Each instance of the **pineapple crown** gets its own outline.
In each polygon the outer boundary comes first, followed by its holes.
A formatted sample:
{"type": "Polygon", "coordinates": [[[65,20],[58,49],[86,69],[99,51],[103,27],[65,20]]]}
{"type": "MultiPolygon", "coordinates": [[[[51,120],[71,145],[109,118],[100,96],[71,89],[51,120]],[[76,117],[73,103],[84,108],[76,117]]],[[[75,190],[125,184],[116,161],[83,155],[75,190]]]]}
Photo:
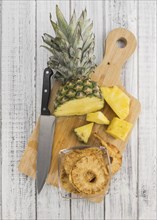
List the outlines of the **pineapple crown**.
{"type": "Polygon", "coordinates": [[[49,58],[48,65],[51,69],[56,71],[55,78],[64,82],[70,79],[80,78],[82,76],[87,76],[93,71],[95,66],[94,61],[95,57],[94,55],[95,37],[92,31],[93,25],[87,17],[87,12],[85,8],[81,14],[77,21],[75,9],[71,17],[69,24],[68,24],[58,6],[56,6],[56,12],[57,22],[52,21],[52,17],[50,13],[50,21],[53,28],[56,36],[54,37],[48,34],[44,33],[42,37],[43,42],[47,44],[42,46],[51,52],[53,54],[49,58]]]}

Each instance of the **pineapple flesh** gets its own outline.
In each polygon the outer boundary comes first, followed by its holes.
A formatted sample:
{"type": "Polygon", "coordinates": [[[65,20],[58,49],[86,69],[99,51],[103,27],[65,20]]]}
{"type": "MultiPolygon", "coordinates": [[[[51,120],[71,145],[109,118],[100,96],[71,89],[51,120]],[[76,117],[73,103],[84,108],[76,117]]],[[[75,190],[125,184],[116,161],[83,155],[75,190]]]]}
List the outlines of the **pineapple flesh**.
{"type": "Polygon", "coordinates": [[[121,140],[125,141],[125,140],[133,125],[130,123],[124,120],[117,118],[119,117],[114,117],[107,129],[106,132],[112,136],[117,139],[121,139],[121,140]]]}
{"type": "Polygon", "coordinates": [[[112,86],[114,87],[101,87],[102,94],[105,100],[112,109],[116,114],[119,118],[124,119],[128,116],[129,113],[130,99],[123,91],[116,86],[112,86]]]}
{"type": "Polygon", "coordinates": [[[86,119],[86,121],[98,123],[96,124],[104,124],[108,125],[110,122],[104,114],[100,111],[96,112],[87,114],[86,119]]]}
{"type": "Polygon", "coordinates": [[[50,14],[50,21],[55,33],[55,37],[45,33],[43,36],[43,40],[45,44],[43,47],[47,49],[52,54],[49,58],[48,65],[51,69],[55,71],[54,77],[58,80],[62,82],[62,87],[58,90],[54,104],[54,115],[57,116],[83,115],[88,113],[102,109],[104,105],[104,100],[101,94],[101,91],[97,83],[90,79],[90,75],[93,71],[95,67],[94,59],[95,59],[94,53],[95,39],[92,29],[93,25],[87,17],[87,12],[85,9],[81,14],[77,21],[76,16],[75,11],[74,11],[69,23],[65,19],[63,15],[58,6],[56,6],[56,14],[57,20],[56,24],[52,19],[52,17],[50,14]]]}
{"type": "Polygon", "coordinates": [[[94,123],[90,123],[88,124],[74,129],[74,131],[78,137],[79,139],[80,140],[85,143],[87,143],[89,138],[91,134],[94,123]]]}

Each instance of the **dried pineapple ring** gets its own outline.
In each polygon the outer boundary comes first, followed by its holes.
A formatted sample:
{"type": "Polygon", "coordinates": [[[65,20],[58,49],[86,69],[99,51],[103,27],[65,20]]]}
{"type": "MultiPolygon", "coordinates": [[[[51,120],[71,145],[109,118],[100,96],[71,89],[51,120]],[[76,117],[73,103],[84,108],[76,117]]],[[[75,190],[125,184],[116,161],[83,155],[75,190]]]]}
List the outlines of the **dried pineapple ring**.
{"type": "Polygon", "coordinates": [[[61,171],[60,179],[61,181],[61,185],[67,192],[74,193],[80,194],[79,193],[77,190],[77,188],[76,190],[72,184],[71,182],[70,184],[69,177],[69,176],[63,168],[61,171]]]}
{"type": "Polygon", "coordinates": [[[79,160],[78,160],[72,169],[71,173],[70,173],[69,177],[72,183],[77,190],[82,193],[90,195],[102,192],[107,184],[108,180],[108,178],[105,173],[104,166],[94,155],[90,155],[88,156],[83,157],[79,160]]]}
{"type": "Polygon", "coordinates": [[[83,157],[88,155],[95,154],[99,159],[103,160],[103,155],[102,151],[97,148],[86,148],[82,150],[76,150],[67,154],[65,157],[64,162],[64,168],[67,174],[69,174],[74,165],[77,161],[78,160],[83,157]]]}
{"type": "Polygon", "coordinates": [[[113,175],[117,172],[118,172],[121,167],[122,163],[122,156],[120,152],[115,146],[105,142],[98,134],[94,134],[94,135],[101,143],[103,147],[104,145],[107,149],[111,160],[111,165],[110,167],[112,175],[113,175]]]}
{"type": "Polygon", "coordinates": [[[64,168],[67,174],[69,174],[70,173],[72,168],[77,160],[80,158],[80,154],[78,152],[74,151],[69,153],[65,156],[64,163],[64,168]]]}

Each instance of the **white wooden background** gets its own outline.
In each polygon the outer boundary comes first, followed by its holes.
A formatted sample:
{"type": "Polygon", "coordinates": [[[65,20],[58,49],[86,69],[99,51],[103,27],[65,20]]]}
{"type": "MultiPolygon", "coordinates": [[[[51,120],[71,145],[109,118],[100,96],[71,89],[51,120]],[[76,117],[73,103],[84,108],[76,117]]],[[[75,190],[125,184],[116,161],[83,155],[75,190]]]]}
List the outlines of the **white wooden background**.
{"type": "Polygon", "coordinates": [[[23,220],[34,219],[48,220],[69,219],[73,220],[86,219],[84,220],[121,219],[157,219],[157,157],[156,134],[157,112],[156,103],[157,45],[157,1],[149,0],[113,0],[109,1],[97,0],[84,1],[64,0],[60,1],[34,0],[0,0],[0,66],[1,70],[0,83],[1,94],[0,98],[1,106],[0,111],[1,145],[2,163],[0,172],[2,179],[0,199],[1,213],[1,218],[5,220],[23,220]],[[38,46],[42,45],[41,35],[45,32],[52,33],[51,26],[49,22],[49,13],[50,11],[55,19],[55,6],[57,3],[68,19],[75,7],[77,14],[86,7],[88,12],[88,16],[92,18],[94,22],[94,29],[96,36],[96,51],[97,63],[100,63],[103,56],[104,39],[111,30],[117,27],[123,27],[129,29],[136,35],[138,42],[138,47],[136,51],[123,68],[123,72],[122,79],[128,91],[140,100],[142,105],[142,112],[138,122],[134,129],[133,133],[124,156],[123,165],[121,171],[113,178],[110,192],[101,204],[94,204],[87,201],[65,201],[59,199],[58,190],[47,185],[39,196],[37,195],[34,181],[18,172],[17,165],[24,150],[25,145],[35,123],[40,110],[42,79],[43,70],[46,65],[48,57],[48,52],[38,46]]]}

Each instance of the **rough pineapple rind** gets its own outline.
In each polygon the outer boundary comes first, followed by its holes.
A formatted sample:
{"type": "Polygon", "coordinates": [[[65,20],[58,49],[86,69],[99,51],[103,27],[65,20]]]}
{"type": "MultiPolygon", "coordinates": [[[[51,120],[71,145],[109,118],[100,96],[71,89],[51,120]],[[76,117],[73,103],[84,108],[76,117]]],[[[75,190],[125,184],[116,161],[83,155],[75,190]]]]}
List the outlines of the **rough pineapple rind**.
{"type": "Polygon", "coordinates": [[[124,120],[120,119],[117,117],[113,118],[113,119],[107,129],[106,132],[115,138],[121,139],[121,140],[125,141],[125,140],[129,133],[133,125],[131,123],[124,120]]]}
{"type": "Polygon", "coordinates": [[[91,134],[94,123],[90,123],[88,124],[74,129],[74,130],[76,134],[79,138],[79,139],[85,143],[87,143],[89,138],[91,134]]]}
{"type": "Polygon", "coordinates": [[[110,122],[104,114],[100,111],[96,112],[87,114],[86,119],[86,121],[98,123],[96,124],[106,124],[106,125],[110,123],[110,122]]]}
{"type": "Polygon", "coordinates": [[[119,118],[124,119],[128,116],[129,113],[130,99],[123,91],[116,86],[112,86],[114,87],[101,87],[102,94],[105,100],[108,104],[113,110],[117,115],[119,118]]]}

